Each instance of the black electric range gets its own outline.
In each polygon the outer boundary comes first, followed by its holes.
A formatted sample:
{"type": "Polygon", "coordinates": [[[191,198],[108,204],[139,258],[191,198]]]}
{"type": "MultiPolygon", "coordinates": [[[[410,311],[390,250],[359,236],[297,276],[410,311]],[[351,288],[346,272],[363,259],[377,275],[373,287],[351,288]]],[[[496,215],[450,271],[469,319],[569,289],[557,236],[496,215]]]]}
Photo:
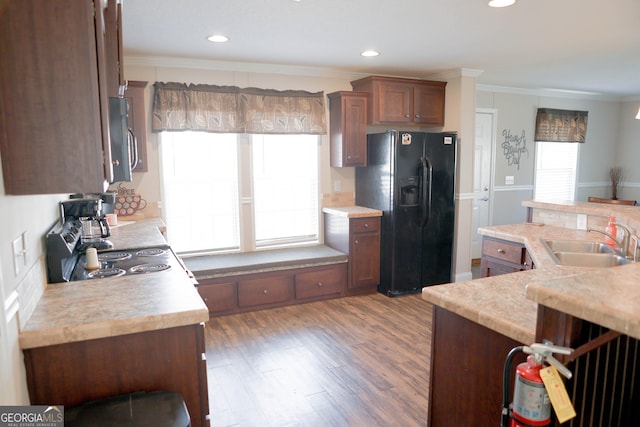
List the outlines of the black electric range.
{"type": "Polygon", "coordinates": [[[86,270],[86,253],[80,255],[74,269],[70,279],[72,281],[100,278],[115,277],[126,275],[144,274],[157,273],[177,268],[184,271],[183,267],[169,246],[160,246],[147,248],[126,250],[103,251],[98,253],[98,259],[100,268],[96,270],[86,270]]]}
{"type": "Polygon", "coordinates": [[[186,268],[168,245],[162,245],[122,250],[98,250],[98,259],[100,268],[96,270],[86,270],[86,254],[81,241],[80,224],[78,220],[69,220],[63,223],[58,223],[46,234],[47,263],[49,283],[54,283],[123,276],[123,275],[156,274],[172,270],[185,271],[188,276],[193,279],[193,275],[186,268]]]}

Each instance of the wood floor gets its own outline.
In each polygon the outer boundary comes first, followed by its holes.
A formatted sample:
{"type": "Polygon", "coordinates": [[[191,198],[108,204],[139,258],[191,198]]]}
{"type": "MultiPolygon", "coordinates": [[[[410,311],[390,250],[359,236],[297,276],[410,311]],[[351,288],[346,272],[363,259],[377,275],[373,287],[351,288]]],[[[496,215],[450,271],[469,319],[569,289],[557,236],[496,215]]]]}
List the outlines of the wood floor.
{"type": "Polygon", "coordinates": [[[212,427],[231,426],[426,426],[431,325],[431,306],[420,298],[420,294],[391,298],[377,293],[372,295],[345,298],[210,319],[206,329],[207,361],[211,423],[212,427]]]}

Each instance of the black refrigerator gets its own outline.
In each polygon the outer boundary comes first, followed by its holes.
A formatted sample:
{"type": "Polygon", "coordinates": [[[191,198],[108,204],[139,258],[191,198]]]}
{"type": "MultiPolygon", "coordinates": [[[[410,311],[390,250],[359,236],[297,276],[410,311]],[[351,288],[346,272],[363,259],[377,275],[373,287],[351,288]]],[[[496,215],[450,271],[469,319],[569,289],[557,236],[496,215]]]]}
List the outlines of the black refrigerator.
{"type": "Polygon", "coordinates": [[[381,226],[380,283],[377,290],[389,296],[418,292],[425,286],[451,282],[455,212],[455,187],[457,148],[457,133],[431,133],[389,130],[385,133],[367,134],[367,167],[356,167],[356,205],[382,210],[381,226]]]}

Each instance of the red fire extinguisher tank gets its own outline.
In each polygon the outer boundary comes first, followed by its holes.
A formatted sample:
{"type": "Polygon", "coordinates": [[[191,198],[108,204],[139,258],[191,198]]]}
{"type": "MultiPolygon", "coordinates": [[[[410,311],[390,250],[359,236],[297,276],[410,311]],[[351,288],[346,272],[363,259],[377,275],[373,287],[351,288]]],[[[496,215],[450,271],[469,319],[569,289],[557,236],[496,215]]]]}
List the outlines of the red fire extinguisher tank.
{"type": "Polygon", "coordinates": [[[514,398],[512,408],[512,416],[511,427],[537,427],[549,425],[551,420],[551,406],[549,397],[547,393],[540,375],[540,371],[543,366],[533,355],[529,355],[526,362],[521,363],[517,366],[516,373],[516,378],[514,388],[514,398]]]}

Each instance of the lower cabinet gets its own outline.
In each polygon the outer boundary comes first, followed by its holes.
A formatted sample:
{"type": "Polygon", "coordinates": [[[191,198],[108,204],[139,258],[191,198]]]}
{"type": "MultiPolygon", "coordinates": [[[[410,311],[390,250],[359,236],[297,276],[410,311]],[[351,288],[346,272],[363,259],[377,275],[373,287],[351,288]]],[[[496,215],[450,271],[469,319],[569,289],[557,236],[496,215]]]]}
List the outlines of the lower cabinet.
{"type": "Polygon", "coordinates": [[[300,268],[271,272],[262,272],[229,277],[209,279],[198,278],[199,283],[198,290],[209,310],[210,316],[216,316],[263,309],[344,296],[347,285],[347,263],[342,263],[323,266],[300,268]]]}
{"type": "Polygon", "coordinates": [[[30,401],[31,405],[63,405],[70,408],[88,401],[103,399],[118,395],[142,391],[147,392],[162,390],[180,392],[185,402],[193,427],[208,426],[209,405],[205,353],[204,328],[202,323],[184,326],[34,348],[23,350],[30,401]]]}
{"type": "Polygon", "coordinates": [[[344,216],[324,213],[324,228],[325,244],[333,248],[348,254],[349,258],[349,269],[348,294],[353,295],[362,293],[375,292],[380,281],[380,217],[367,217],[349,218],[344,216]]]}
{"type": "Polygon", "coordinates": [[[487,237],[483,237],[483,241],[481,263],[482,277],[488,277],[536,268],[525,246],[519,243],[487,237]]]}

